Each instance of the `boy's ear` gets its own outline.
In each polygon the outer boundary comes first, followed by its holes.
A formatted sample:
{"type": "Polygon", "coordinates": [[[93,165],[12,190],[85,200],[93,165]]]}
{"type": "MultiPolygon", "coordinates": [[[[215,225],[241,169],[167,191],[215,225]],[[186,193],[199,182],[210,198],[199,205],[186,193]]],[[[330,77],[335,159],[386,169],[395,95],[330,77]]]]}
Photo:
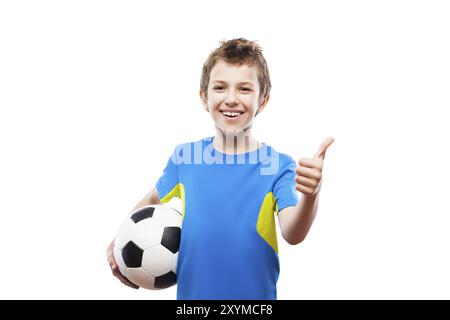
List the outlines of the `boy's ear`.
{"type": "Polygon", "coordinates": [[[205,111],[209,112],[207,104],[207,101],[205,92],[201,91],[199,91],[200,98],[202,102],[203,106],[205,110],[205,111]]]}
{"type": "Polygon", "coordinates": [[[270,98],[270,95],[268,95],[264,97],[259,104],[258,110],[257,111],[255,115],[255,116],[263,111],[263,110],[267,104],[270,98]]]}

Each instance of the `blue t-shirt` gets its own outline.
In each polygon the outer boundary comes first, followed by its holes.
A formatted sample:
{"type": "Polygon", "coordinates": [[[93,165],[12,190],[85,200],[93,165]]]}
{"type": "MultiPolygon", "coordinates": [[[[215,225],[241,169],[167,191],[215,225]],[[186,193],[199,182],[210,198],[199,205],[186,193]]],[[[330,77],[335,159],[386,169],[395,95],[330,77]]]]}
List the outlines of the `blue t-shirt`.
{"type": "Polygon", "coordinates": [[[178,145],[173,153],[156,185],[161,201],[166,203],[175,196],[181,198],[183,219],[181,238],[177,269],[177,299],[276,299],[276,285],[279,273],[278,249],[274,214],[289,206],[296,206],[298,199],[294,180],[296,163],[292,158],[277,151],[265,144],[257,150],[240,154],[223,154],[213,147],[213,137],[208,137],[199,141],[178,145]]]}

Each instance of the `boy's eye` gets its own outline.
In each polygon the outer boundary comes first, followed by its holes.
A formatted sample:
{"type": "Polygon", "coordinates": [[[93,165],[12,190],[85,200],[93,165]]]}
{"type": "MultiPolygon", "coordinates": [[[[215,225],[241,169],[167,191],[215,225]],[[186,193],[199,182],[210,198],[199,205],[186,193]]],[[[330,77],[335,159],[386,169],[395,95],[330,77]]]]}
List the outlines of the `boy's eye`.
{"type": "MultiPolygon", "coordinates": [[[[224,90],[224,86],[214,86],[213,89],[216,90],[224,90]]],[[[246,87],[241,87],[240,90],[245,91],[250,91],[253,89],[246,87]]]]}

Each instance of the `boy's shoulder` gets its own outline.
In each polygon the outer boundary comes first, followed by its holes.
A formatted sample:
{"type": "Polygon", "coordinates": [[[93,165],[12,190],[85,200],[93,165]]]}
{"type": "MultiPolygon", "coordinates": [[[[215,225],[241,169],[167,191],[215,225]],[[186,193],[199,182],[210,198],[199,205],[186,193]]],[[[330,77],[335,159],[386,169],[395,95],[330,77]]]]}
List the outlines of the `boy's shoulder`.
{"type": "Polygon", "coordinates": [[[289,154],[288,154],[283,151],[278,151],[274,146],[263,144],[267,146],[267,154],[268,152],[270,158],[277,157],[279,160],[280,165],[284,167],[285,166],[290,166],[297,163],[296,162],[289,154]]]}

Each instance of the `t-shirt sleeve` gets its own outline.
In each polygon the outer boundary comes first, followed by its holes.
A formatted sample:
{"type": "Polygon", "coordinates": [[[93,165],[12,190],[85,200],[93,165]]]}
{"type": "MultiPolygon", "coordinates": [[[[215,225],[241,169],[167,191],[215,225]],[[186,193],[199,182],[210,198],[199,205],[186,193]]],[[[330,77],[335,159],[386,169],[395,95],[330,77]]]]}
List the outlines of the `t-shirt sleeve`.
{"type": "Polygon", "coordinates": [[[160,200],[163,202],[168,202],[173,196],[178,196],[178,192],[176,192],[176,188],[179,182],[178,168],[179,164],[178,157],[178,146],[177,146],[170,157],[161,175],[156,184],[156,188],[158,192],[160,200]]]}
{"type": "Polygon", "coordinates": [[[288,157],[286,162],[282,166],[275,182],[273,192],[276,200],[276,204],[277,212],[279,212],[283,209],[289,206],[293,206],[297,205],[298,200],[298,196],[295,187],[295,176],[296,162],[292,158],[288,157]]]}

